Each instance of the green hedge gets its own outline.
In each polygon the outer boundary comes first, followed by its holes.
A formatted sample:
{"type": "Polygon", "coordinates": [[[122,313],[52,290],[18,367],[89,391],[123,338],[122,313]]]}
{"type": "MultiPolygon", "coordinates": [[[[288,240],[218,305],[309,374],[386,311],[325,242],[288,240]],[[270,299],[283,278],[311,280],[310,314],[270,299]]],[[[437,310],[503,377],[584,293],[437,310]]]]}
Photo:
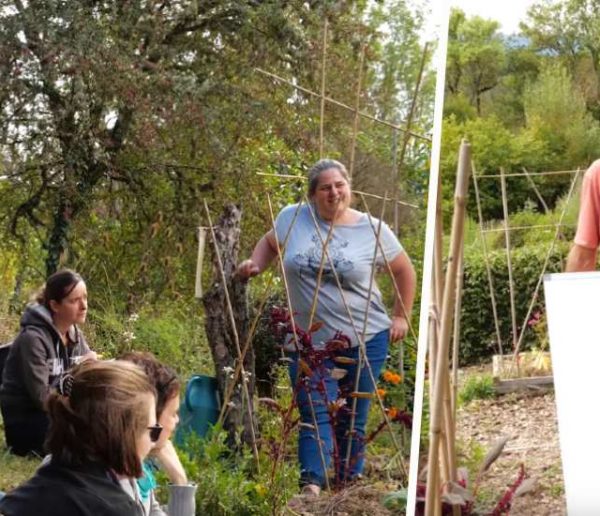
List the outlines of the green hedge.
{"type": "MultiPolygon", "coordinates": [[[[497,341],[485,262],[482,251],[474,246],[465,251],[465,264],[462,303],[461,323],[460,359],[462,365],[472,364],[488,358],[497,352],[497,341]]],[[[511,253],[518,332],[519,333],[549,249],[549,244],[514,248],[511,253]]],[[[512,333],[507,258],[504,250],[497,249],[488,253],[492,273],[503,348],[505,352],[512,350],[512,333]]],[[[568,242],[558,242],[553,251],[545,273],[560,272],[569,246],[568,242]]],[[[537,342],[534,332],[528,328],[521,349],[528,349],[537,342]]],[[[542,284],[534,311],[543,309],[543,286],[542,284]]]]}

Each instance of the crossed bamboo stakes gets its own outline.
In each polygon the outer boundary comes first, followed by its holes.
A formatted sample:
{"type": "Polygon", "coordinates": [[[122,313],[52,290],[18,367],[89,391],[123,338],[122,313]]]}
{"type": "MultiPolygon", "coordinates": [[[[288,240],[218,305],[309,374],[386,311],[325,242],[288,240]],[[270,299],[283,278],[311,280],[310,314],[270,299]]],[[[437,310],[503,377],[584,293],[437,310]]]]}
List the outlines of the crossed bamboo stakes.
{"type": "MultiPolygon", "coordinates": [[[[311,310],[309,327],[313,325],[318,299],[318,294],[327,261],[332,272],[345,310],[353,329],[355,338],[359,344],[359,357],[354,380],[354,392],[349,396],[353,399],[348,440],[348,451],[345,464],[349,468],[355,422],[357,398],[364,394],[357,392],[358,380],[362,367],[367,370],[373,385],[378,384],[367,357],[364,336],[366,329],[366,319],[361,332],[354,320],[346,300],[331,256],[328,249],[335,225],[331,224],[325,240],[321,234],[316,216],[311,207],[310,211],[313,223],[322,245],[321,259],[317,276],[317,282],[311,310]]],[[[219,422],[223,419],[234,388],[244,371],[243,362],[252,342],[262,310],[267,300],[271,280],[270,278],[260,303],[260,309],[252,322],[246,341],[241,349],[236,328],[219,250],[214,234],[214,229],[208,208],[205,202],[208,222],[217,257],[217,263],[225,291],[225,296],[228,314],[232,323],[237,354],[237,361],[233,376],[225,392],[219,422]]],[[[277,242],[278,251],[277,257],[285,290],[295,349],[300,348],[289,295],[288,280],[283,267],[283,254],[298,213],[303,203],[300,201],[283,243],[277,242]]],[[[367,305],[367,319],[375,275],[375,258],[380,251],[387,269],[391,272],[391,267],[385,256],[379,237],[381,228],[382,218],[376,229],[365,201],[361,196],[363,202],[376,238],[372,269],[370,278],[367,305]]],[[[320,458],[325,472],[326,460],[314,410],[314,402],[312,394],[309,389],[308,397],[320,458]]],[[[290,433],[288,427],[283,433],[285,438],[279,447],[272,468],[271,480],[273,481],[286,444],[287,437],[290,433]]],[[[247,410],[250,421],[254,423],[253,410],[253,402],[250,398],[247,387],[242,379],[242,389],[247,401],[247,410]]],[[[392,441],[401,468],[406,472],[402,457],[402,451],[393,431],[391,431],[392,441]]],[[[375,389],[374,395],[382,412],[385,425],[391,430],[391,424],[381,398],[375,389]]],[[[255,431],[252,427],[251,444],[255,459],[258,465],[258,449],[255,431]]],[[[283,425],[288,424],[295,405],[294,400],[286,412],[283,425]]],[[[393,284],[395,294],[399,300],[404,314],[407,314],[394,279],[393,284]]],[[[270,196],[268,196],[272,228],[274,228],[274,216],[270,196]]],[[[294,386],[294,394],[302,385],[298,380],[294,386]]],[[[326,395],[320,401],[329,406],[329,401],[326,395]]],[[[409,325],[409,330],[416,341],[414,329],[409,325]]],[[[329,481],[326,476],[326,487],[330,488],[329,481]]],[[[306,197],[303,204],[310,206],[306,197]]],[[[382,216],[385,209],[385,199],[382,209],[382,216]]]]}
{"type": "MultiPolygon", "coordinates": [[[[460,303],[462,291],[463,269],[464,227],[469,179],[474,170],[469,143],[464,139],[460,145],[454,197],[454,207],[445,279],[443,279],[441,196],[438,192],[438,204],[436,208],[436,232],[434,240],[434,260],[431,303],[429,321],[430,419],[430,426],[425,507],[425,516],[437,516],[442,514],[442,495],[459,488],[455,446],[457,381],[460,325],[460,303]],[[449,359],[452,328],[453,329],[452,372],[451,378],[449,359]]],[[[505,241],[509,274],[509,289],[513,335],[513,356],[516,364],[518,355],[532,310],[538,298],[539,290],[551,256],[563,226],[563,220],[579,176],[580,170],[540,173],[541,175],[574,174],[559,221],[555,226],[555,234],[544,260],[541,271],[520,332],[516,324],[516,314],[510,255],[510,230],[523,228],[510,228],[508,222],[507,193],[505,179],[508,175],[501,169],[500,175],[473,175],[481,241],[492,305],[498,349],[502,356],[502,346],[494,287],[485,235],[477,178],[500,178],[503,204],[505,241]]],[[[509,174],[526,176],[547,212],[547,206],[528,173],[525,169],[523,174],[509,174]]],[[[452,505],[453,515],[458,516],[461,512],[459,505],[452,505]]]]}

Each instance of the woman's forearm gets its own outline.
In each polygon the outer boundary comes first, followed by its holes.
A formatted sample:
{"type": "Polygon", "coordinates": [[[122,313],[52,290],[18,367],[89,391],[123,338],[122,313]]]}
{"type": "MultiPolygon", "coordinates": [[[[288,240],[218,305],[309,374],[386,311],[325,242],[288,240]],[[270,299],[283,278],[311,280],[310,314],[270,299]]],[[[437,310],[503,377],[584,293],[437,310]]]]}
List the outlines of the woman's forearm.
{"type": "Polygon", "coordinates": [[[250,258],[258,268],[258,273],[262,273],[271,263],[277,255],[277,251],[273,241],[272,231],[270,231],[262,237],[256,245],[250,258]]]}
{"type": "Polygon", "coordinates": [[[407,320],[410,320],[416,289],[416,274],[412,264],[406,253],[402,253],[402,255],[396,259],[391,264],[393,279],[397,287],[397,292],[395,296],[393,312],[393,317],[403,317],[407,320]]]}
{"type": "Polygon", "coordinates": [[[251,258],[243,261],[238,265],[237,273],[244,278],[249,278],[263,272],[271,263],[277,255],[277,247],[275,238],[272,230],[267,233],[259,240],[254,249],[251,258]]]}

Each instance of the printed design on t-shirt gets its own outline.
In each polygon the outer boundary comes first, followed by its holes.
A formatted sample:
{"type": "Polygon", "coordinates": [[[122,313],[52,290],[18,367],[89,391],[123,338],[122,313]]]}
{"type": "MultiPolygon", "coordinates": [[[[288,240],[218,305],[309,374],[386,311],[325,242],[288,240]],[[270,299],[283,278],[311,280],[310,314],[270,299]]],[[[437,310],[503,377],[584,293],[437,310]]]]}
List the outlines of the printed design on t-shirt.
{"type": "MultiPolygon", "coordinates": [[[[344,284],[344,274],[350,271],[354,268],[354,264],[351,260],[347,259],[343,251],[349,244],[349,240],[330,240],[327,250],[328,257],[326,257],[323,267],[322,281],[335,283],[335,277],[331,267],[332,263],[342,285],[344,284]]],[[[315,232],[311,238],[313,245],[306,252],[298,253],[293,257],[294,261],[299,267],[299,274],[302,279],[304,273],[316,278],[320,270],[322,255],[322,243],[320,238],[315,232]]]]}

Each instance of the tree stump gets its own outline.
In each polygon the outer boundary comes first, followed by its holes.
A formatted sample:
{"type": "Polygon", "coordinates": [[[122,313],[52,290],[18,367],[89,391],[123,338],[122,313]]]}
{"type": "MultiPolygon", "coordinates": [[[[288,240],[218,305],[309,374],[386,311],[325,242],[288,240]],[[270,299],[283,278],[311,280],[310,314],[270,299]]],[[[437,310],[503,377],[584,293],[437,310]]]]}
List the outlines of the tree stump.
{"type": "MultiPolygon", "coordinates": [[[[233,380],[231,371],[235,369],[239,361],[238,352],[221,274],[213,242],[213,283],[202,298],[205,311],[205,328],[214,363],[220,397],[221,401],[233,380]]],[[[239,339],[239,347],[243,350],[249,331],[249,311],[247,295],[247,282],[240,279],[235,273],[238,262],[241,210],[233,204],[228,204],[224,207],[222,216],[214,227],[216,243],[221,259],[239,339]]],[[[229,436],[229,445],[234,446],[237,441],[236,434],[240,432],[242,443],[252,444],[252,427],[257,428],[255,418],[250,418],[247,403],[253,408],[253,399],[255,388],[255,358],[252,346],[250,346],[243,362],[246,379],[242,373],[233,390],[225,415],[223,425],[229,436]],[[249,399],[245,399],[242,382],[247,381],[249,399]]]]}

